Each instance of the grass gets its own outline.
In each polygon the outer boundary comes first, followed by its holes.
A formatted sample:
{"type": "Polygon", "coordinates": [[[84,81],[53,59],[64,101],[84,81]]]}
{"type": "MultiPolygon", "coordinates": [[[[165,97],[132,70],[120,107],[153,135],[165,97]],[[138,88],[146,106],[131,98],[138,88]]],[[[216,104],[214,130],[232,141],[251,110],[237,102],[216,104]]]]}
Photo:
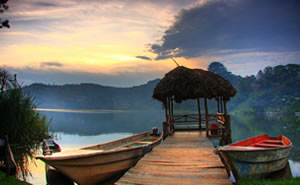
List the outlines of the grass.
{"type": "Polygon", "coordinates": [[[30,184],[23,181],[21,181],[17,179],[13,176],[8,176],[7,178],[6,174],[0,171],[0,185],[30,185],[30,184]]]}
{"type": "Polygon", "coordinates": [[[300,183],[300,178],[298,177],[299,178],[295,178],[284,180],[256,180],[242,179],[238,181],[237,185],[299,185],[300,183]]]}

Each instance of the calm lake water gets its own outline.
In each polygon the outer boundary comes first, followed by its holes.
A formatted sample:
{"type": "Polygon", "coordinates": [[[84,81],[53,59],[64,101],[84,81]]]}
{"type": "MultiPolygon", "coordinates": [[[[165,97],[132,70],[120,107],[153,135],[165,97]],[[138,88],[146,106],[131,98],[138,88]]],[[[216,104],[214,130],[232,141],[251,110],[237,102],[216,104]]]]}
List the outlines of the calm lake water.
{"type": "MultiPolygon", "coordinates": [[[[150,131],[154,127],[158,127],[161,132],[162,128],[162,123],[164,119],[164,114],[163,110],[157,111],[134,111],[102,110],[80,110],[50,109],[40,109],[39,112],[52,120],[51,130],[56,139],[57,143],[61,146],[63,150],[68,150],[74,148],[106,142],[125,137],[138,133],[146,131],[150,131]]],[[[240,140],[262,134],[269,134],[273,136],[284,135],[288,137],[293,143],[292,154],[290,158],[290,164],[293,176],[300,176],[300,125],[296,123],[296,118],[294,114],[290,115],[271,114],[261,113],[257,113],[255,114],[235,114],[231,115],[232,125],[232,138],[234,142],[240,140]]],[[[44,162],[33,160],[30,167],[33,176],[27,179],[31,184],[46,184],[45,179],[44,162]]]]}

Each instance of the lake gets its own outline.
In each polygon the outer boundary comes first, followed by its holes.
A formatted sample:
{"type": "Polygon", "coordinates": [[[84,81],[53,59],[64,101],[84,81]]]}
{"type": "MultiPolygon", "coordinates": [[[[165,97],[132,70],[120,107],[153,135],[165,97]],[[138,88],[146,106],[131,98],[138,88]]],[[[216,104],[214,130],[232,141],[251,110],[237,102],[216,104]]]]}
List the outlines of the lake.
{"type": "MultiPolygon", "coordinates": [[[[106,142],[125,137],[138,133],[146,131],[151,131],[152,127],[157,127],[161,132],[162,128],[162,123],[164,120],[164,110],[152,111],[135,111],[113,110],[77,110],[55,109],[39,109],[38,111],[49,119],[51,119],[51,131],[57,142],[61,146],[63,150],[68,150],[74,148],[106,142]]],[[[283,115],[275,113],[255,113],[250,114],[231,114],[232,134],[233,142],[258,135],[265,134],[269,134],[273,136],[284,135],[288,137],[293,143],[292,154],[290,158],[290,164],[293,176],[300,176],[300,124],[296,124],[296,118],[294,114],[288,115],[283,115]]],[[[41,161],[35,160],[31,162],[30,168],[33,176],[27,179],[31,184],[46,184],[44,171],[45,167],[41,161]]]]}

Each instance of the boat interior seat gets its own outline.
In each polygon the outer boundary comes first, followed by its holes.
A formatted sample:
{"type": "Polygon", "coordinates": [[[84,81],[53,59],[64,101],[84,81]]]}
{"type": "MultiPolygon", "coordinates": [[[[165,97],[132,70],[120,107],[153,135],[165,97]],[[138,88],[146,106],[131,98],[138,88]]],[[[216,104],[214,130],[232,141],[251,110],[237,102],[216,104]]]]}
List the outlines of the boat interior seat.
{"type": "Polygon", "coordinates": [[[151,144],[153,142],[149,141],[138,141],[134,143],[138,144],[151,144]]]}
{"type": "Polygon", "coordinates": [[[264,140],[263,143],[270,144],[272,144],[283,145],[283,144],[282,140],[264,140]]]}
{"type": "Polygon", "coordinates": [[[276,148],[280,147],[280,145],[274,144],[259,143],[255,143],[254,146],[255,147],[271,148],[276,148]]]}

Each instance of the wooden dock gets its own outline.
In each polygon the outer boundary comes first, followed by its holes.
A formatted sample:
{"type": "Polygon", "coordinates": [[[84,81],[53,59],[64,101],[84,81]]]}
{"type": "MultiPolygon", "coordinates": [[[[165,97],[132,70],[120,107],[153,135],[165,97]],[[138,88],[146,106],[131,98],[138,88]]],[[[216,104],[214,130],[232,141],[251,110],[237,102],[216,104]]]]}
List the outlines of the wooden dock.
{"type": "Polygon", "coordinates": [[[215,184],[232,184],[228,177],[223,164],[218,156],[214,152],[215,149],[207,137],[205,132],[195,131],[190,132],[186,131],[184,132],[175,132],[172,136],[168,136],[166,140],[143,157],[135,166],[125,173],[125,175],[114,184],[120,185],[137,184],[208,184],[210,185],[215,184]]]}

